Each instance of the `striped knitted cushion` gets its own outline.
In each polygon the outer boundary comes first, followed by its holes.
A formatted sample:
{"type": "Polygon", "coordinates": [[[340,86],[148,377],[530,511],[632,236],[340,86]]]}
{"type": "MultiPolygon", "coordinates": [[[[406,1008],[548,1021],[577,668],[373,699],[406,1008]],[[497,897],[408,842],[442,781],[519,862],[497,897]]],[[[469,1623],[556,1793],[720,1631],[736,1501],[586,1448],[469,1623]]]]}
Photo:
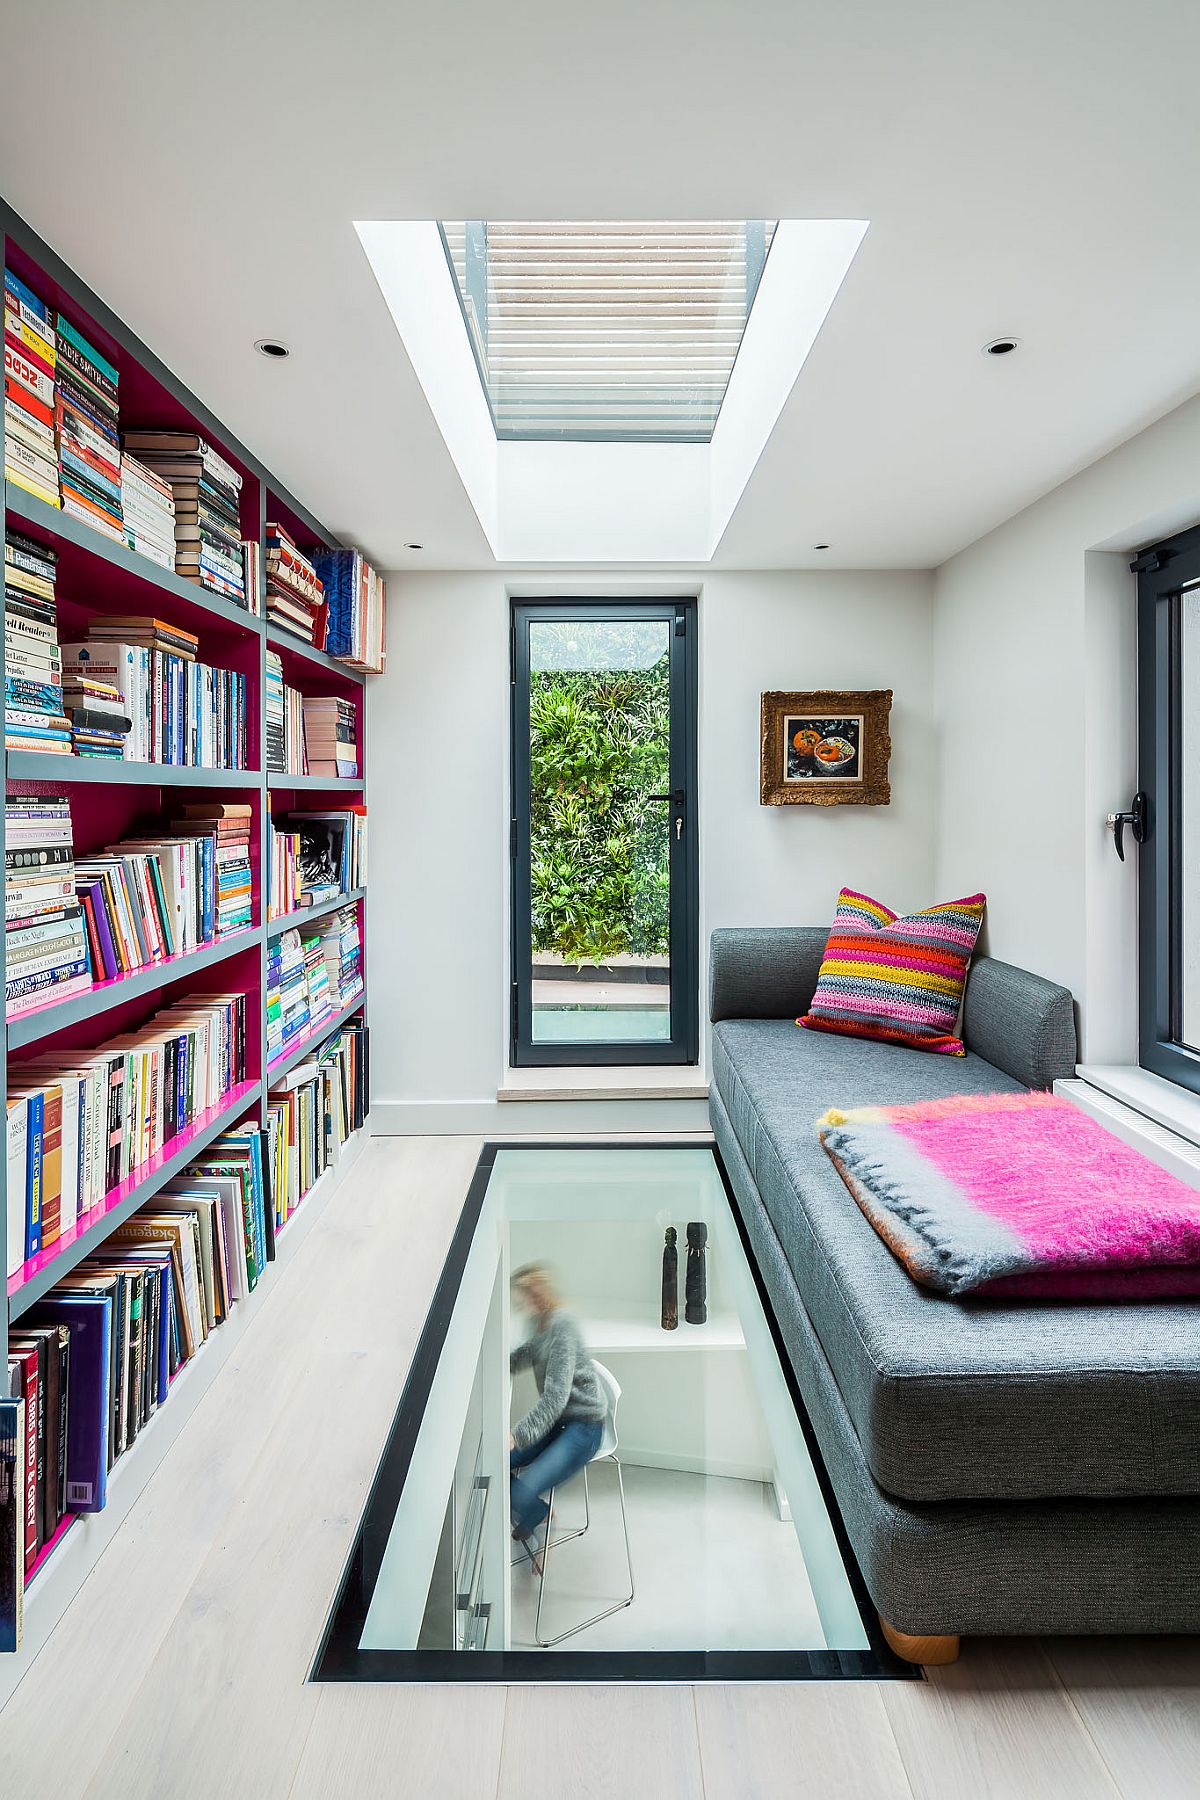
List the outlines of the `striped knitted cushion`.
{"type": "Polygon", "coordinates": [[[807,1028],[877,1039],[942,1054],[965,1055],[964,1045],[954,1032],[969,962],[982,922],[986,898],[981,893],[901,918],[877,902],[849,889],[842,889],[809,1012],[797,1023],[807,1028]]]}

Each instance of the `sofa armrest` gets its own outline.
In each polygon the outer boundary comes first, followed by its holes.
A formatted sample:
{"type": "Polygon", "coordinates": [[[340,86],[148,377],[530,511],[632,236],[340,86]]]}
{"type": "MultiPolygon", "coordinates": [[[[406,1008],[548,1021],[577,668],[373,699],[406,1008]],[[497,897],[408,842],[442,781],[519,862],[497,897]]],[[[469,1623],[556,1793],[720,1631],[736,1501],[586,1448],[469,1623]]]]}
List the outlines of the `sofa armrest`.
{"type": "Polygon", "coordinates": [[[1076,1037],[1072,996],[1067,989],[1020,968],[986,956],[972,962],[964,997],[962,1034],[966,1047],[1026,1086],[1048,1090],[1054,1081],[1076,1074],[1076,1037]]]}
{"type": "Polygon", "coordinates": [[[799,927],[727,928],[712,932],[710,942],[710,1019],[714,1022],[735,1018],[796,1018],[807,1010],[814,994],[829,927],[799,927]]]}

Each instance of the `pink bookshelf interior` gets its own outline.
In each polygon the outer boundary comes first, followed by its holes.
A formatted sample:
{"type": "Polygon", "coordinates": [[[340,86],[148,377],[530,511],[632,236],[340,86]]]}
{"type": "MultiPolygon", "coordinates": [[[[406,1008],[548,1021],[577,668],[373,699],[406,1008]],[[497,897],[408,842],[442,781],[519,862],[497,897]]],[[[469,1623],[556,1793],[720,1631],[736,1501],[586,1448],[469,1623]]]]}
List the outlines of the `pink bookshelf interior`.
{"type": "Polygon", "coordinates": [[[231,1126],[240,1122],[238,1116],[256,1093],[258,1080],[248,1080],[235,1086],[214,1106],[201,1113],[188,1128],[174,1138],[156,1155],[133,1169],[127,1177],[62,1233],[55,1243],[28,1260],[8,1278],[7,1292],[10,1299],[29,1282],[59,1259],[82,1236],[119,1208],[141,1184],[157,1175],[164,1165],[184,1152],[214,1123],[225,1119],[231,1126]]]}
{"type": "MultiPolygon", "coordinates": [[[[87,997],[108,1000],[137,979],[157,975],[158,982],[143,991],[156,996],[155,1005],[162,1004],[157,998],[159,989],[167,987],[177,980],[186,979],[200,951],[184,952],[107,980],[93,981],[87,997]]],[[[216,939],[214,943],[200,947],[204,952],[219,947],[233,955],[257,941],[254,928],[245,928],[216,939]]],[[[8,1023],[36,1021],[45,1025],[46,1032],[53,1031],[58,1004],[53,998],[43,1004],[19,1014],[9,1015],[8,1023]]],[[[112,1028],[111,1010],[106,1005],[105,1010],[110,1032],[112,1028]]],[[[219,963],[207,967],[220,968],[219,963]]]]}
{"type": "Polygon", "coordinates": [[[32,1564],[26,1569],[25,1580],[26,1588],[78,1518],[83,1515],[74,1512],[64,1515],[54,1533],[37,1554],[32,1564]]]}

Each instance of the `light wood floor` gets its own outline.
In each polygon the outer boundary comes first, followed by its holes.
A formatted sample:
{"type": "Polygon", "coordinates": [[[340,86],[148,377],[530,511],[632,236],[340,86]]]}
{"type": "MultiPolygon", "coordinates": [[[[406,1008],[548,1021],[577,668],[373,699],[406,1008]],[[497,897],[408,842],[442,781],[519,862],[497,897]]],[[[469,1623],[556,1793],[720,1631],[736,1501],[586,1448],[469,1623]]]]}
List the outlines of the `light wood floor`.
{"type": "Polygon", "coordinates": [[[305,1242],[0,1718],[0,1793],[26,1800],[140,1800],[147,1797],[438,1800],[589,1800],[747,1800],[788,1795],[823,1800],[1080,1799],[1119,1795],[1158,1800],[1200,1795],[1200,1640],[969,1642],[959,1663],[922,1684],[543,1689],[315,1687],[304,1683],[479,1147],[477,1139],[376,1139],[305,1242]]]}

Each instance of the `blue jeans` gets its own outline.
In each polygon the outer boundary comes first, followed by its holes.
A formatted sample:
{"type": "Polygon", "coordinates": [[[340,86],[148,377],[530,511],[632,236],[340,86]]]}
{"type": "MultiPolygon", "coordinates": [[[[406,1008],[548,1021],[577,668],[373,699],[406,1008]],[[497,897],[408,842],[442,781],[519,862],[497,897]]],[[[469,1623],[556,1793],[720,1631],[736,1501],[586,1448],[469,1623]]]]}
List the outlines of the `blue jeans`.
{"type": "Polygon", "coordinates": [[[510,1488],[513,1526],[527,1536],[547,1517],[548,1505],[541,1497],[567,1481],[593,1459],[600,1445],[603,1434],[603,1421],[571,1420],[560,1422],[542,1438],[524,1449],[513,1449],[510,1454],[510,1488]]]}

